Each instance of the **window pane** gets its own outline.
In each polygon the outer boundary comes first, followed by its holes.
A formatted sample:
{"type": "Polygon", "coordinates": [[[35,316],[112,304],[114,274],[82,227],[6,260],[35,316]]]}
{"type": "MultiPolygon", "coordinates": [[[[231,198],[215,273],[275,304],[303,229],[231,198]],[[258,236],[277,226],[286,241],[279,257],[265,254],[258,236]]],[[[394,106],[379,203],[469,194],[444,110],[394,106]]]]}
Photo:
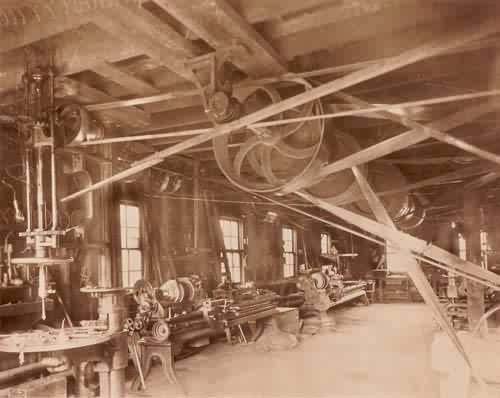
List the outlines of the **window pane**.
{"type": "Polygon", "coordinates": [[[293,251],[293,246],[291,241],[285,241],[284,244],[284,250],[285,252],[289,252],[293,251]]]}
{"type": "Polygon", "coordinates": [[[240,257],[239,253],[232,253],[232,264],[231,264],[233,268],[237,268],[239,269],[241,264],[240,263],[240,257]]]}
{"type": "Polygon", "coordinates": [[[128,252],[129,258],[129,265],[128,270],[141,271],[142,269],[142,253],[138,250],[132,250],[128,252]]]}
{"type": "Polygon", "coordinates": [[[131,248],[139,248],[139,242],[140,232],[139,228],[132,227],[134,228],[127,228],[126,233],[126,246],[124,247],[131,248]]]}
{"type": "Polygon", "coordinates": [[[127,242],[126,238],[127,232],[126,228],[122,227],[121,230],[121,247],[127,247],[127,242]]]}
{"type": "Polygon", "coordinates": [[[126,210],[127,206],[123,204],[120,204],[120,220],[121,226],[126,226],[127,224],[127,220],[126,222],[127,217],[126,216],[127,212],[126,210]]]}
{"type": "Polygon", "coordinates": [[[139,271],[131,271],[129,275],[129,286],[133,286],[137,281],[137,280],[142,279],[142,273],[139,271]]]}
{"type": "Polygon", "coordinates": [[[124,272],[123,274],[122,272],[122,287],[129,287],[130,285],[129,283],[128,272],[124,272]]]}
{"type": "Polygon", "coordinates": [[[238,223],[236,221],[232,221],[231,224],[231,231],[232,235],[237,237],[238,235],[238,223]]]}
{"type": "Polygon", "coordinates": [[[231,249],[234,250],[238,250],[240,249],[239,244],[239,240],[237,236],[235,237],[233,237],[231,241],[231,249]]]}
{"type": "Polygon", "coordinates": [[[140,225],[139,214],[139,208],[136,206],[127,206],[127,226],[130,227],[137,227],[137,229],[140,225]]]}
{"type": "Polygon", "coordinates": [[[129,251],[127,250],[122,250],[121,252],[121,256],[122,272],[128,271],[129,267],[129,256],[128,258],[129,251]]]}
{"type": "Polygon", "coordinates": [[[241,282],[241,276],[240,269],[238,268],[231,268],[231,273],[232,281],[235,282],[241,282]]]}

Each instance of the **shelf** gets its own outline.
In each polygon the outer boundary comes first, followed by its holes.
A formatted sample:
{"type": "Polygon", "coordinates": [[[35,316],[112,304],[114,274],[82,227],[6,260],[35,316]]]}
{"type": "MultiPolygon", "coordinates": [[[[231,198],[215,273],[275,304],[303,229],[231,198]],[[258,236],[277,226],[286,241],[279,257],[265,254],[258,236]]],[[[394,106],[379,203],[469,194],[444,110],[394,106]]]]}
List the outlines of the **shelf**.
{"type": "MultiPolygon", "coordinates": [[[[11,304],[6,304],[0,305],[0,318],[5,317],[16,317],[34,313],[41,313],[42,308],[41,301],[34,301],[36,302],[31,302],[11,304]]],[[[54,301],[50,299],[46,299],[46,311],[52,311],[54,307],[54,301]]]]}

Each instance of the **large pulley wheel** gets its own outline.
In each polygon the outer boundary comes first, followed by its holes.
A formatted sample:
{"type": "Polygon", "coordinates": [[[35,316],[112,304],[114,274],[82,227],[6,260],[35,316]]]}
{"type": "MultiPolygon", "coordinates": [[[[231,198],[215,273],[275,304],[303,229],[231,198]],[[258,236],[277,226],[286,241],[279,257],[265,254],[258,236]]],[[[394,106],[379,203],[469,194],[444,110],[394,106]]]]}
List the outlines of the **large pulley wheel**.
{"type": "Polygon", "coordinates": [[[162,284],[159,288],[164,298],[169,301],[179,303],[183,301],[185,296],[185,291],[184,287],[182,283],[175,279],[171,279],[162,284]]]}
{"type": "Polygon", "coordinates": [[[158,320],[153,324],[151,332],[152,333],[152,337],[158,342],[163,342],[167,340],[169,338],[170,334],[170,329],[167,323],[163,320],[158,320]]]}
{"type": "Polygon", "coordinates": [[[194,285],[189,277],[180,277],[179,276],[178,281],[182,286],[184,291],[184,295],[183,299],[189,301],[193,301],[195,297],[196,290],[194,285]]]}
{"type": "Polygon", "coordinates": [[[149,300],[153,300],[155,296],[155,292],[150,282],[145,280],[141,279],[134,284],[133,291],[133,297],[137,304],[142,304],[145,299],[149,300]]]}
{"type": "MultiPolygon", "coordinates": [[[[316,172],[323,162],[319,156],[323,138],[325,124],[323,119],[316,119],[265,127],[248,127],[228,135],[224,135],[213,139],[215,157],[220,169],[231,182],[243,190],[266,193],[276,192],[286,189],[287,185],[295,183],[304,178],[308,178],[316,172]]],[[[238,98],[242,105],[244,114],[250,114],[281,101],[281,95],[272,87],[257,87],[254,91],[242,98],[238,98]]],[[[319,99],[281,113],[265,121],[299,118],[323,114],[323,108],[319,99]]],[[[310,84],[304,80],[300,79],[292,82],[305,91],[312,88],[310,84]]]]}

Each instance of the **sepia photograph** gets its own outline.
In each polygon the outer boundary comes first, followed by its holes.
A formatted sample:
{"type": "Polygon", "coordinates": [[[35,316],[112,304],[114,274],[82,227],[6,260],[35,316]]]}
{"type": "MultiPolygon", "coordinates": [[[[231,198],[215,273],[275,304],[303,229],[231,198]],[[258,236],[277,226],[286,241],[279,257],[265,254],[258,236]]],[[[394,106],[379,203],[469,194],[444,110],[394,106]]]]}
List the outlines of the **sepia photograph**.
{"type": "Polygon", "coordinates": [[[500,0],[0,0],[0,398],[500,398],[500,133],[495,126],[500,117],[500,0]]]}

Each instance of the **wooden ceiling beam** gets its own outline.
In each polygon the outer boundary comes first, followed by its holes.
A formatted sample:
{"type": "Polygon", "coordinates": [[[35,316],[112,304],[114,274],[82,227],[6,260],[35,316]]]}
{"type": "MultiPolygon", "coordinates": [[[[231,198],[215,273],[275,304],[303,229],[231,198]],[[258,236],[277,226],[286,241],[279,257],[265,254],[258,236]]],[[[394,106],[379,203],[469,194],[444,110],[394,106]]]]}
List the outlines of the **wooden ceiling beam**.
{"type": "MultiPolygon", "coordinates": [[[[437,176],[421,180],[414,183],[411,183],[396,189],[377,192],[377,196],[388,196],[404,192],[409,192],[421,188],[448,183],[452,181],[459,180],[486,173],[492,170],[492,166],[479,165],[477,166],[472,166],[459,170],[447,173],[437,176]]],[[[357,194],[347,197],[343,197],[340,199],[335,199],[329,200],[330,203],[337,206],[343,206],[363,199],[362,195],[357,194]]]]}
{"type": "Polygon", "coordinates": [[[193,0],[189,2],[182,0],[153,0],[157,5],[161,7],[216,50],[230,48],[237,44],[242,44],[249,53],[235,53],[232,57],[233,64],[252,77],[282,74],[286,71],[286,65],[277,52],[255,31],[251,25],[224,0],[211,1],[201,0],[193,0]]]}
{"type": "Polygon", "coordinates": [[[479,280],[488,281],[500,288],[500,276],[495,274],[467,261],[461,259],[445,250],[433,245],[426,241],[412,236],[406,233],[399,231],[395,231],[383,224],[329,203],[310,194],[301,191],[296,193],[299,197],[313,204],[337,217],[363,230],[388,241],[397,247],[403,247],[413,252],[424,255],[448,266],[451,271],[457,270],[464,275],[469,275],[479,280]]]}
{"type": "Polygon", "coordinates": [[[123,71],[115,65],[106,62],[102,62],[92,67],[93,71],[103,77],[116,83],[130,91],[131,93],[139,95],[152,95],[157,94],[161,91],[147,82],[123,71]]]}
{"type": "Polygon", "coordinates": [[[196,44],[184,38],[171,27],[159,19],[143,8],[122,5],[119,10],[110,9],[104,11],[94,18],[93,22],[98,26],[120,40],[127,45],[132,45],[143,50],[143,53],[156,60],[163,65],[185,79],[190,80],[194,80],[195,76],[190,68],[186,66],[186,61],[191,58],[200,55],[203,51],[196,44]]]}
{"type": "MultiPolygon", "coordinates": [[[[59,77],[57,80],[58,86],[63,87],[65,94],[64,98],[74,98],[78,102],[83,104],[90,103],[97,101],[110,101],[114,98],[101,91],[76,80],[65,77],[59,77]]],[[[149,114],[138,108],[133,108],[110,110],[100,112],[101,118],[106,123],[113,123],[115,120],[128,126],[137,127],[143,127],[149,125],[151,121],[149,114]]]]}
{"type": "MultiPolygon", "coordinates": [[[[396,247],[400,249],[400,253],[404,256],[402,265],[410,277],[425,302],[431,309],[434,314],[435,319],[448,335],[458,352],[464,359],[476,376],[478,374],[472,366],[470,359],[463,346],[456,334],[438,298],[432,288],[427,278],[420,265],[412,255],[411,250],[403,247],[398,242],[392,242],[396,247]]],[[[391,230],[398,232],[396,226],[389,215],[383,204],[375,193],[363,174],[356,166],[352,170],[355,176],[357,182],[377,221],[386,226],[391,230]]]]}
{"type": "Polygon", "coordinates": [[[284,2],[279,1],[267,0],[227,0],[239,14],[243,16],[249,23],[253,24],[271,20],[276,20],[289,14],[293,14],[325,5],[331,2],[333,0],[288,0],[284,2]]]}
{"type": "Polygon", "coordinates": [[[436,165],[454,163],[466,163],[471,162],[477,160],[473,157],[463,156],[437,156],[433,157],[429,157],[409,158],[399,158],[379,159],[375,160],[376,162],[388,164],[413,165],[419,166],[424,165],[436,165]]]}
{"type": "MultiPolygon", "coordinates": [[[[460,24],[456,22],[444,24],[427,24],[414,29],[410,29],[400,32],[391,32],[387,34],[378,34],[366,40],[349,43],[340,48],[326,49],[313,59],[309,55],[299,56],[295,62],[298,68],[308,70],[329,67],[343,68],[343,73],[358,70],[376,62],[383,62],[410,48],[418,47],[428,41],[447,33],[451,30],[460,30],[460,24]],[[383,47],[379,43],[384,43],[383,47]],[[301,66],[304,62],[305,66],[301,66]]],[[[488,48],[495,48],[499,46],[498,37],[484,37],[444,51],[441,55],[466,53],[488,48]]]]}
{"type": "MultiPolygon", "coordinates": [[[[111,62],[118,62],[141,54],[141,50],[133,45],[124,46],[100,29],[92,25],[85,25],[79,28],[51,38],[36,45],[36,51],[44,52],[50,54],[53,50],[55,70],[58,75],[67,76],[91,69],[95,65],[104,61],[111,62]]],[[[23,49],[17,49],[0,55],[0,89],[3,93],[17,88],[21,80],[25,67],[26,57],[23,49]]],[[[47,59],[41,56],[41,61],[47,64],[47,59]]]]}
{"type": "MultiPolygon", "coordinates": [[[[341,48],[351,42],[362,42],[381,35],[399,33],[403,35],[406,30],[425,24],[436,24],[445,23],[446,10],[452,10],[450,7],[444,7],[426,6],[421,3],[408,6],[404,5],[384,9],[372,15],[352,18],[338,23],[334,23],[321,26],[312,25],[310,29],[293,34],[270,41],[274,47],[286,60],[290,60],[298,56],[329,48],[341,48]]],[[[454,16],[453,10],[447,13],[454,16]]]]}
{"type": "Polygon", "coordinates": [[[89,23],[96,14],[96,10],[92,9],[87,12],[76,12],[70,9],[68,4],[63,2],[57,5],[52,2],[45,0],[38,0],[30,5],[31,10],[35,16],[29,22],[10,31],[4,31],[0,36],[0,53],[4,53],[50,37],[85,24],[89,23]]]}
{"type": "MultiPolygon", "coordinates": [[[[447,131],[471,121],[491,111],[500,104],[490,103],[471,106],[437,121],[424,126],[408,119],[398,118],[396,115],[389,113],[388,118],[396,118],[405,125],[416,126],[411,130],[407,131],[345,157],[322,168],[315,177],[315,181],[319,181],[331,174],[360,165],[416,144],[429,138],[437,132],[447,131]]],[[[295,190],[303,188],[311,183],[302,182],[289,187],[290,190],[295,190]]]]}
{"type": "MultiPolygon", "coordinates": [[[[494,163],[500,164],[500,156],[494,153],[487,151],[458,138],[442,132],[442,129],[431,128],[430,130],[426,131],[430,136],[440,141],[456,147],[462,150],[475,155],[483,159],[488,160],[494,163]]],[[[378,114],[393,121],[398,122],[408,127],[411,127],[417,129],[426,127],[404,116],[398,115],[391,112],[382,111],[378,114]]],[[[338,93],[339,96],[361,106],[369,106],[369,103],[349,95],[341,93],[338,93]]],[[[497,99],[493,99],[486,103],[486,111],[489,107],[493,107],[490,109],[497,109],[500,105],[497,99]]],[[[472,117],[477,118],[474,111],[472,113],[472,117]]],[[[466,118],[466,111],[461,111],[466,118]]]]}
{"type": "Polygon", "coordinates": [[[287,36],[311,29],[311,27],[318,28],[330,24],[338,24],[350,19],[362,17],[367,17],[387,9],[408,4],[416,5],[418,0],[375,0],[368,2],[360,2],[344,1],[316,8],[311,11],[307,11],[280,19],[272,20],[261,25],[260,30],[265,37],[274,40],[278,38],[287,36]]]}
{"type": "Polygon", "coordinates": [[[475,40],[498,31],[500,27],[496,18],[491,18],[484,21],[479,26],[473,25],[458,33],[451,32],[443,37],[429,42],[422,46],[409,50],[390,60],[379,65],[374,65],[311,89],[307,91],[266,107],[229,123],[216,126],[211,132],[190,138],[178,144],[172,146],[143,159],[130,168],[107,179],[98,182],[82,190],[65,197],[60,201],[69,201],[112,183],[123,179],[163,162],[165,158],[181,152],[211,140],[216,137],[225,135],[254,123],[261,121],[288,110],[342,90],[364,81],[398,69],[410,64],[436,55],[455,47],[461,46],[470,41],[475,40]]]}

